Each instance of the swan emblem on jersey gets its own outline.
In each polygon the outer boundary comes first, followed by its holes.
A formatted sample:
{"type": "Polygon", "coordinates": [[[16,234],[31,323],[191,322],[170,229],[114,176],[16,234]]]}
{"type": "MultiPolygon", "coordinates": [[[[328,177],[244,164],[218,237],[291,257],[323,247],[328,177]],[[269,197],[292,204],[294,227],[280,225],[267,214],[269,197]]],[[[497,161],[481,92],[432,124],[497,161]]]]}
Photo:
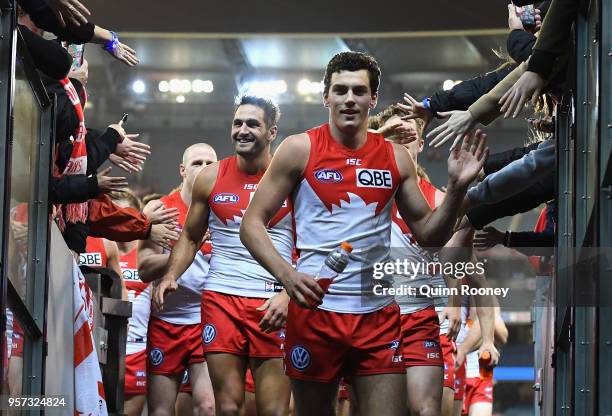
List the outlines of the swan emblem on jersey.
{"type": "Polygon", "coordinates": [[[304,370],[310,366],[311,360],[311,355],[308,349],[301,345],[295,345],[291,350],[290,355],[292,366],[298,370],[304,370]]]}

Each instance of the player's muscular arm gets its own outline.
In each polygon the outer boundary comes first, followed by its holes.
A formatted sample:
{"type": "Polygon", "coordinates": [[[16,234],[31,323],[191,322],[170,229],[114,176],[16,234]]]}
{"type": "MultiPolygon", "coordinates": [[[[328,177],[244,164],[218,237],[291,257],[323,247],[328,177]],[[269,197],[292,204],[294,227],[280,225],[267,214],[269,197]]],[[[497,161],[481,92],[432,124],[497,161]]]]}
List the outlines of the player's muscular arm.
{"type": "Polygon", "coordinates": [[[291,265],[284,260],[275,248],[267,233],[266,226],[270,220],[290,195],[298,183],[308,161],[310,149],[310,142],[306,133],[288,137],[278,148],[265,174],[259,184],[257,190],[244,215],[241,223],[240,234],[241,240],[253,257],[277,279],[283,284],[289,296],[301,306],[306,307],[311,307],[320,303],[324,292],[312,277],[295,271],[291,265]]]}
{"type": "Polygon", "coordinates": [[[208,228],[209,205],[208,200],[216,179],[219,164],[215,163],[206,167],[198,174],[193,187],[191,203],[181,235],[175,244],[169,257],[166,270],[159,284],[154,290],[152,298],[154,306],[158,309],[163,309],[164,298],[167,293],[176,291],[178,287],[177,280],[187,269],[192,263],[208,228]]]}
{"type": "Polygon", "coordinates": [[[138,265],[139,277],[143,282],[148,283],[161,278],[165,272],[169,256],[169,254],[163,254],[163,250],[161,247],[150,240],[141,240],[138,244],[138,265]]]}
{"type": "Polygon", "coordinates": [[[181,235],[173,248],[168,261],[168,267],[163,279],[171,279],[175,281],[182,275],[193,262],[195,255],[201,244],[208,227],[209,209],[208,200],[216,179],[218,168],[218,162],[203,169],[197,177],[194,184],[192,195],[192,200],[181,235]]]}

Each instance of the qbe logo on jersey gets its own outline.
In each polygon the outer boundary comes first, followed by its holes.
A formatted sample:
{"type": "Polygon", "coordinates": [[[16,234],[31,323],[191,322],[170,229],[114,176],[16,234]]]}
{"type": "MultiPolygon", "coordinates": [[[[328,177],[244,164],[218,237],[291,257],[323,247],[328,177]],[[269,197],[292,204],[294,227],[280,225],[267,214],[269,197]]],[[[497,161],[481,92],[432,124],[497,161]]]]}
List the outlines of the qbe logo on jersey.
{"type": "Polygon", "coordinates": [[[203,339],[205,344],[209,344],[210,343],[215,339],[216,335],[216,328],[211,324],[206,324],[203,331],[203,339]]]}
{"type": "Polygon", "coordinates": [[[153,366],[158,366],[162,363],[164,359],[164,355],[162,351],[158,348],[155,348],[150,351],[149,355],[150,361],[153,366]]]}
{"type": "Polygon", "coordinates": [[[356,181],[357,187],[379,188],[388,189],[392,189],[393,183],[392,178],[391,171],[387,170],[371,169],[356,169],[356,181]]]}
{"type": "Polygon", "coordinates": [[[225,193],[221,193],[214,195],[213,200],[214,203],[223,204],[230,204],[237,203],[239,200],[239,196],[235,194],[231,193],[223,192],[225,193]]]}
{"type": "Polygon", "coordinates": [[[310,366],[311,360],[311,355],[308,349],[300,345],[296,345],[291,349],[290,353],[290,357],[292,365],[295,369],[300,370],[304,370],[310,366]]]}

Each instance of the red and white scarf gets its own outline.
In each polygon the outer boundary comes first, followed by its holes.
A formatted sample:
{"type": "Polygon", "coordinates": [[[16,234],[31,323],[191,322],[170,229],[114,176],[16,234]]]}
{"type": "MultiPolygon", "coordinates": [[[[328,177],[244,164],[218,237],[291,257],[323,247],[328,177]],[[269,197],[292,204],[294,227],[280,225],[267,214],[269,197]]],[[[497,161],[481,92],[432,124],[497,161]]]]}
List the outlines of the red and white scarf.
{"type": "MultiPolygon", "coordinates": [[[[73,146],[70,158],[63,172],[60,173],[56,163],[54,167],[54,176],[60,178],[66,175],[85,175],[87,171],[87,154],[85,138],[87,131],[85,125],[83,107],[77,91],[71,81],[67,77],[59,81],[64,88],[73,106],[79,122],[78,126],[71,139],[73,146]]],[[[72,223],[80,222],[86,223],[88,214],[88,205],[86,201],[82,203],[72,203],[64,205],[65,210],[61,209],[58,210],[58,222],[59,228],[63,231],[65,228],[65,221],[72,223]]],[[[85,95],[85,90],[83,87],[83,92],[85,95]]]]}

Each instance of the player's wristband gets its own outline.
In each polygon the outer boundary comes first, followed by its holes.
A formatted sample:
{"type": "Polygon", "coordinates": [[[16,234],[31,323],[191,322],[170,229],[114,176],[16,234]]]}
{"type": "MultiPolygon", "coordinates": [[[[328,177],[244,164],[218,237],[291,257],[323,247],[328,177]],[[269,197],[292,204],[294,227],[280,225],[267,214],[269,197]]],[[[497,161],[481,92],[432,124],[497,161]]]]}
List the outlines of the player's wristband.
{"type": "Polygon", "coordinates": [[[111,35],[111,40],[107,41],[104,45],[104,49],[109,52],[114,54],[119,45],[119,39],[117,33],[113,31],[110,31],[111,35]]]}

